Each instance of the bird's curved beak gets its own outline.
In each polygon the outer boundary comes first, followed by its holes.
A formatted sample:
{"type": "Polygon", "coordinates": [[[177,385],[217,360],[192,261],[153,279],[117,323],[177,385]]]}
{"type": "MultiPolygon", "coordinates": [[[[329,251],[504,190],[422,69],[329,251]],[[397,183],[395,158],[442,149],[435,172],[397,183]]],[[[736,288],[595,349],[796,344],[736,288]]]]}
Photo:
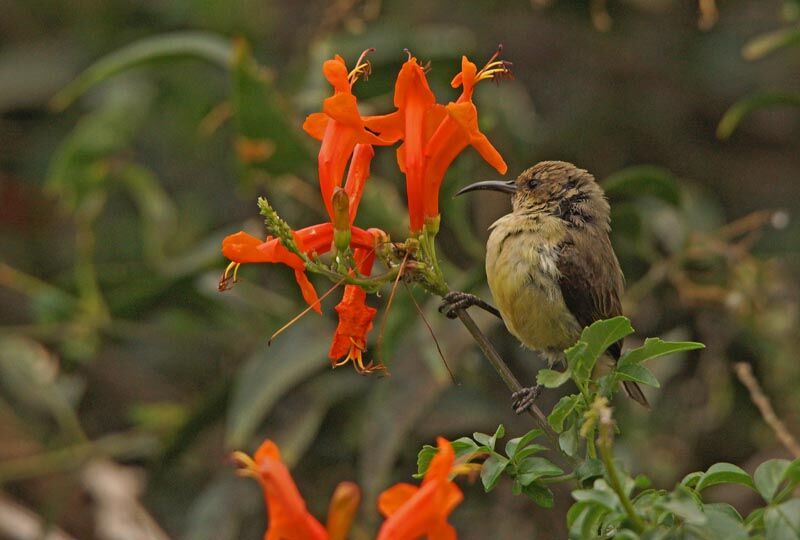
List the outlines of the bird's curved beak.
{"type": "Polygon", "coordinates": [[[476,182],[463,188],[456,193],[456,196],[472,191],[483,190],[490,190],[508,193],[515,193],[517,189],[516,186],[516,182],[513,178],[512,180],[492,180],[476,182]]]}

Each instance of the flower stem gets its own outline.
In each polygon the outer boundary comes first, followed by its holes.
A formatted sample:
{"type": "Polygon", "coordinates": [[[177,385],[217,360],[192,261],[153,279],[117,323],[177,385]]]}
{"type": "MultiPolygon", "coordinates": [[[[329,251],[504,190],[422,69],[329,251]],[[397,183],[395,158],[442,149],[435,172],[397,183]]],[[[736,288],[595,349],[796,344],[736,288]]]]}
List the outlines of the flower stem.
{"type": "Polygon", "coordinates": [[[606,470],[607,479],[610,486],[617,495],[636,533],[641,533],[645,531],[646,525],[637,513],[630,499],[624,489],[619,478],[613,459],[613,422],[610,417],[610,409],[607,409],[608,413],[601,416],[599,424],[599,431],[598,444],[600,456],[606,470]]]}

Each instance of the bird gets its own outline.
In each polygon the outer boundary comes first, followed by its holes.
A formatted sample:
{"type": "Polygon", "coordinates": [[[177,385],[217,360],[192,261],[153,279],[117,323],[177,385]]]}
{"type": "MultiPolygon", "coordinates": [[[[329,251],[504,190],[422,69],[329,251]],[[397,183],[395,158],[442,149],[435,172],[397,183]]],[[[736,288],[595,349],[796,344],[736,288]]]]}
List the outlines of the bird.
{"type": "MultiPolygon", "coordinates": [[[[439,310],[452,319],[457,316],[457,310],[476,305],[501,318],[509,332],[527,348],[539,352],[551,368],[560,363],[565,364],[564,350],[575,344],[584,328],[598,320],[611,318],[622,314],[621,296],[624,290],[624,277],[610,240],[610,206],[602,189],[590,172],[565,161],[542,161],[522,172],[516,179],[480,181],[462,188],[457,195],[486,189],[511,194],[512,211],[491,224],[486,249],[486,274],[490,291],[496,307],[474,295],[456,291],[447,293],[439,310]]],[[[516,413],[522,413],[535,401],[542,387],[535,385],[513,394],[516,413]]],[[[623,381],[627,395],[649,409],[648,400],[634,381],[623,381]]],[[[608,347],[606,354],[616,363],[623,349],[621,340],[608,347]]]]}

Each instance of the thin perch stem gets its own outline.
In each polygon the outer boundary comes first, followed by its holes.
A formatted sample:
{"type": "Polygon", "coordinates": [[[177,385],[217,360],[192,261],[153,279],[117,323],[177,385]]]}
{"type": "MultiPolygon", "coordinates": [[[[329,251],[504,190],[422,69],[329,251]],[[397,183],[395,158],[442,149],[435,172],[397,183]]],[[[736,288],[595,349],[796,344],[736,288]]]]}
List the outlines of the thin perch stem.
{"type": "Polygon", "coordinates": [[[751,399],[759,410],[764,420],[773,431],[777,438],[790,453],[796,458],[800,458],[800,444],[788,430],[783,422],[776,414],[768,398],[763,391],[753,373],[750,364],[745,362],[739,362],[733,366],[735,373],[744,386],[748,389],[751,399]]]}
{"type": "MultiPolygon", "coordinates": [[[[470,315],[463,309],[457,309],[456,313],[459,319],[470,333],[489,362],[512,393],[515,393],[523,389],[521,384],[485,335],[484,335],[470,315]]],[[[545,415],[534,402],[527,410],[554,445],[554,449],[559,448],[558,440],[558,436],[549,424],[545,415]]]]}

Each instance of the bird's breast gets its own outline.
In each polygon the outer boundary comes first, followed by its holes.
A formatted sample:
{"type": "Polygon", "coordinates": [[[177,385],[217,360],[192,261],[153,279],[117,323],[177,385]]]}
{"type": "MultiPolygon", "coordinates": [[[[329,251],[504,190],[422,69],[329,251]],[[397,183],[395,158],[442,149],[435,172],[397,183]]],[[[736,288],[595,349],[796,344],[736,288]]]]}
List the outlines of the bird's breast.
{"type": "Polygon", "coordinates": [[[563,238],[563,229],[545,219],[520,221],[516,216],[510,214],[494,223],[487,245],[486,271],[489,286],[494,300],[509,331],[527,347],[538,350],[558,349],[562,350],[572,345],[580,334],[580,326],[564,302],[559,283],[560,274],[558,267],[559,246],[563,238]]]}

